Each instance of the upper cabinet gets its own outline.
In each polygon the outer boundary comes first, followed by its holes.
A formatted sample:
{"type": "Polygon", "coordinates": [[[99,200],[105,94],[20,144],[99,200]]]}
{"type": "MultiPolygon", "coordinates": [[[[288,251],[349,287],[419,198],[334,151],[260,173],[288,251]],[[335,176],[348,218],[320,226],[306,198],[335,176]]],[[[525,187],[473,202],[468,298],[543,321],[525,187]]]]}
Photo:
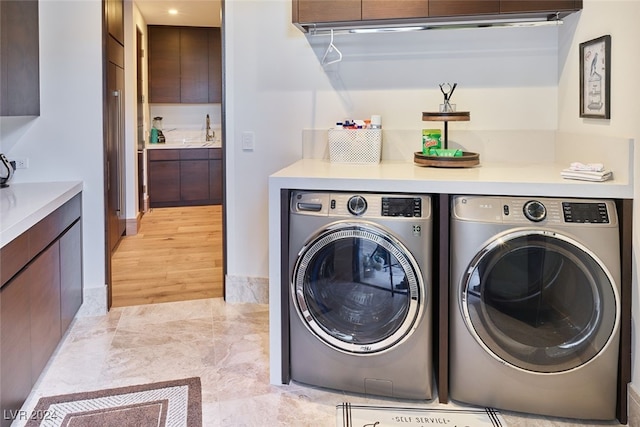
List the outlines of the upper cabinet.
{"type": "Polygon", "coordinates": [[[222,87],[221,46],[220,28],[157,26],[149,26],[149,48],[149,103],[220,103],[222,99],[222,87]]]}
{"type": "Polygon", "coordinates": [[[479,16],[489,14],[498,14],[500,11],[500,0],[429,0],[429,17],[466,16],[479,16]]]}
{"type": "Polygon", "coordinates": [[[516,13],[542,11],[574,11],[582,9],[582,0],[500,0],[500,13],[516,13]]]}
{"type": "Polygon", "coordinates": [[[362,0],[362,20],[406,18],[416,18],[428,16],[430,0],[413,0],[391,1],[369,0],[362,0]]]}
{"type": "Polygon", "coordinates": [[[124,17],[123,0],[105,0],[107,28],[108,33],[122,45],[124,46],[124,17]]]}
{"type": "Polygon", "coordinates": [[[39,65],[39,35],[38,0],[1,0],[0,5],[0,77],[0,116],[40,116],[39,65]]]}
{"type": "Polygon", "coordinates": [[[403,26],[417,23],[440,22],[449,17],[453,21],[480,19],[499,19],[508,16],[546,18],[558,14],[563,17],[582,8],[582,0],[397,0],[392,2],[375,0],[292,0],[292,20],[302,31],[311,31],[322,28],[347,28],[370,25],[403,26]]]}

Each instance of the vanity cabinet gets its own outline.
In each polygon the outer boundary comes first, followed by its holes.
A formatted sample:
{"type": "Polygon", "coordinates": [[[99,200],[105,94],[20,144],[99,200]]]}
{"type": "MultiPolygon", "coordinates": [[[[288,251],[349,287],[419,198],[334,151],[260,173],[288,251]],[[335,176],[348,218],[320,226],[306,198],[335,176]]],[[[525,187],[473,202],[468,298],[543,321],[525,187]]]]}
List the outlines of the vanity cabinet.
{"type": "Polygon", "coordinates": [[[2,248],[0,252],[1,273],[0,306],[0,407],[4,415],[0,424],[4,427],[11,424],[11,414],[20,409],[70,324],[82,303],[81,195],[79,194],[2,248]]]}
{"type": "Polygon", "coordinates": [[[428,22],[429,18],[461,18],[467,19],[482,18],[501,18],[503,14],[516,14],[520,16],[544,16],[558,12],[564,17],[569,13],[582,9],[582,0],[400,0],[392,2],[385,2],[378,0],[332,0],[328,1],[320,0],[292,0],[292,19],[294,24],[304,31],[310,31],[314,24],[324,24],[323,28],[330,28],[331,23],[338,25],[348,23],[352,26],[380,23],[379,21],[389,20],[388,24],[402,25],[406,23],[414,23],[421,18],[428,22]]]}
{"type": "Polygon", "coordinates": [[[39,55],[39,8],[38,1],[2,0],[0,4],[0,77],[0,116],[40,116],[39,55]]]}
{"type": "Polygon", "coordinates": [[[222,204],[222,161],[221,148],[186,148],[184,149],[151,149],[147,151],[148,165],[148,182],[149,202],[151,207],[163,207],[222,204]]]}
{"type": "Polygon", "coordinates": [[[149,103],[220,103],[222,90],[221,43],[220,28],[198,27],[150,26],[148,32],[149,40],[149,103]]]}

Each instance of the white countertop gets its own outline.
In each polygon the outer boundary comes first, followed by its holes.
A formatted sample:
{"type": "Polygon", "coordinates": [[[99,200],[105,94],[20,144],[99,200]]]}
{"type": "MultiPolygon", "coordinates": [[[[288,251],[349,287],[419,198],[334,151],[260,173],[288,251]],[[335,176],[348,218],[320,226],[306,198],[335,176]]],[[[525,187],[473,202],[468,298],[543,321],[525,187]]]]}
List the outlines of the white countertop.
{"type": "Polygon", "coordinates": [[[424,193],[543,196],[554,197],[580,197],[633,198],[633,184],[622,172],[611,180],[603,182],[593,182],[563,179],[559,172],[568,165],[550,164],[525,164],[521,163],[499,164],[483,164],[469,168],[447,168],[421,167],[405,161],[384,161],[378,164],[346,164],[332,163],[323,159],[302,159],[270,176],[270,185],[281,188],[313,190],[424,193]]]}
{"type": "Polygon", "coordinates": [[[179,142],[155,143],[149,143],[145,145],[145,148],[150,149],[179,149],[202,148],[221,148],[222,145],[220,140],[215,141],[211,141],[207,142],[200,141],[194,142],[195,141],[179,142]]]}
{"type": "Polygon", "coordinates": [[[9,187],[0,189],[0,247],[3,247],[82,191],[84,185],[79,181],[64,182],[18,183],[11,183],[9,187]]]}

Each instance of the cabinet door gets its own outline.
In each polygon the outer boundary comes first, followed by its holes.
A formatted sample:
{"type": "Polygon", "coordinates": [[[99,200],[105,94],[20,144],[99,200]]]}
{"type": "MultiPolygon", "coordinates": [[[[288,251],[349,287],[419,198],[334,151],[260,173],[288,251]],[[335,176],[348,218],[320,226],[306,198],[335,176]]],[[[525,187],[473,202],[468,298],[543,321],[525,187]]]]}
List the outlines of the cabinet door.
{"type": "Polygon", "coordinates": [[[414,18],[422,18],[429,16],[429,10],[430,0],[402,0],[392,1],[370,0],[362,0],[362,20],[381,19],[414,18]]]}
{"type": "Polygon", "coordinates": [[[444,16],[476,15],[489,14],[498,14],[500,11],[500,0],[429,0],[429,17],[444,16]]]}
{"type": "Polygon", "coordinates": [[[39,57],[39,30],[38,1],[15,1],[1,0],[0,5],[0,77],[0,116],[38,116],[40,112],[39,57]]]}
{"type": "Polygon", "coordinates": [[[181,160],[180,171],[180,188],[181,200],[186,202],[193,201],[205,201],[209,199],[209,162],[207,158],[200,160],[181,160]]]}
{"type": "Polygon", "coordinates": [[[149,199],[151,206],[158,206],[158,203],[177,202],[180,200],[180,162],[171,160],[169,161],[155,161],[149,162],[148,173],[148,183],[149,199]]]}
{"type": "MultiPolygon", "coordinates": [[[[323,22],[346,21],[360,20],[362,16],[361,13],[361,0],[297,0],[298,14],[298,22],[303,23],[323,22]]],[[[292,5],[296,6],[296,0],[292,5]]]]}
{"type": "Polygon", "coordinates": [[[156,103],[180,103],[180,32],[179,28],[158,26],[149,26],[148,36],[149,34],[149,57],[148,61],[149,85],[149,102],[156,103]]]}
{"type": "Polygon", "coordinates": [[[123,0],[105,0],[106,16],[108,33],[117,40],[120,44],[124,46],[124,23],[123,4],[123,0]]]}
{"type": "Polygon", "coordinates": [[[31,375],[32,385],[35,383],[56,347],[61,337],[60,308],[60,261],[59,242],[55,243],[37,257],[28,268],[30,279],[29,289],[30,293],[31,357],[31,375]]]}
{"type": "Polygon", "coordinates": [[[60,275],[61,279],[60,286],[61,334],[65,333],[83,301],[82,256],[82,244],[81,221],[77,221],[60,239],[60,275]]]}
{"type": "Polygon", "coordinates": [[[220,28],[213,28],[208,32],[209,36],[209,69],[208,88],[209,92],[208,99],[209,103],[222,103],[222,57],[221,32],[220,28]]]}
{"type": "MultiPolygon", "coordinates": [[[[0,407],[5,415],[10,411],[18,411],[29,394],[32,386],[31,377],[30,303],[29,283],[34,279],[27,269],[4,286],[1,291],[0,310],[1,323],[0,364],[1,395],[0,407]]],[[[9,427],[11,423],[10,417],[2,416],[0,426],[9,427]]]]}
{"type": "Polygon", "coordinates": [[[503,13],[529,12],[540,11],[547,11],[551,12],[571,10],[575,10],[579,9],[574,0],[500,0],[500,12],[503,13]]]}
{"type": "Polygon", "coordinates": [[[204,28],[182,28],[180,31],[180,102],[185,103],[207,103],[209,100],[209,38],[208,29],[204,28]]]}
{"type": "Polygon", "coordinates": [[[209,160],[209,198],[212,204],[222,204],[223,192],[222,165],[222,160],[209,160]]]}

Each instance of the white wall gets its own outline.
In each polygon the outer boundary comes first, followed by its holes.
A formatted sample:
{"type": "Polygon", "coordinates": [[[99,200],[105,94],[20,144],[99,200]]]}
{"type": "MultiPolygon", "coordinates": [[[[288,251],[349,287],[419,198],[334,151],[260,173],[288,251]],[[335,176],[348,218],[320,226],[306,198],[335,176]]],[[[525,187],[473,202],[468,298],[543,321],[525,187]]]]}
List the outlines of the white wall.
{"type": "Polygon", "coordinates": [[[105,289],[103,164],[102,83],[102,42],[101,3],[97,1],[71,1],[39,0],[40,74],[40,89],[41,113],[38,118],[2,120],[2,147],[10,157],[28,157],[30,168],[18,170],[14,176],[15,182],[80,180],[84,182],[83,201],[83,272],[85,288],[105,289]]]}
{"type": "Polygon", "coordinates": [[[343,61],[324,69],[319,63],[329,42],[329,36],[306,37],[291,24],[291,0],[254,1],[250,0],[227,0],[225,7],[226,103],[227,183],[228,275],[268,277],[267,177],[302,156],[302,130],[306,128],[326,129],[344,118],[364,118],[380,113],[385,129],[419,129],[432,126],[421,122],[422,112],[436,110],[443,99],[437,84],[444,82],[459,82],[453,98],[459,109],[471,111],[471,122],[458,122],[450,127],[452,134],[457,129],[517,129],[556,130],[558,116],[557,27],[501,29],[445,30],[395,34],[352,34],[335,36],[335,43],[343,54],[343,61]],[[255,131],[255,151],[242,151],[240,142],[242,131],[255,131]]]}
{"type": "MultiPolygon", "coordinates": [[[[640,28],[637,24],[637,18],[640,14],[640,0],[584,0],[584,7],[580,15],[571,17],[561,31],[560,38],[559,71],[560,75],[559,90],[559,130],[563,131],[630,138],[640,141],[640,104],[636,98],[640,93],[640,48],[638,44],[640,37],[640,28]],[[611,35],[612,42],[611,53],[611,120],[583,119],[579,117],[579,55],[578,44],[607,34],[611,35]]],[[[639,261],[640,233],[638,221],[640,210],[640,203],[635,202],[634,206],[633,259],[633,331],[637,330],[640,325],[638,314],[639,301],[637,265],[639,261]]],[[[632,335],[632,387],[640,392],[640,354],[637,335],[634,331],[632,335]]],[[[637,165],[634,174],[634,199],[639,200],[640,191],[639,170],[637,165]]],[[[635,164],[640,166],[640,159],[636,148],[635,164]]]]}

